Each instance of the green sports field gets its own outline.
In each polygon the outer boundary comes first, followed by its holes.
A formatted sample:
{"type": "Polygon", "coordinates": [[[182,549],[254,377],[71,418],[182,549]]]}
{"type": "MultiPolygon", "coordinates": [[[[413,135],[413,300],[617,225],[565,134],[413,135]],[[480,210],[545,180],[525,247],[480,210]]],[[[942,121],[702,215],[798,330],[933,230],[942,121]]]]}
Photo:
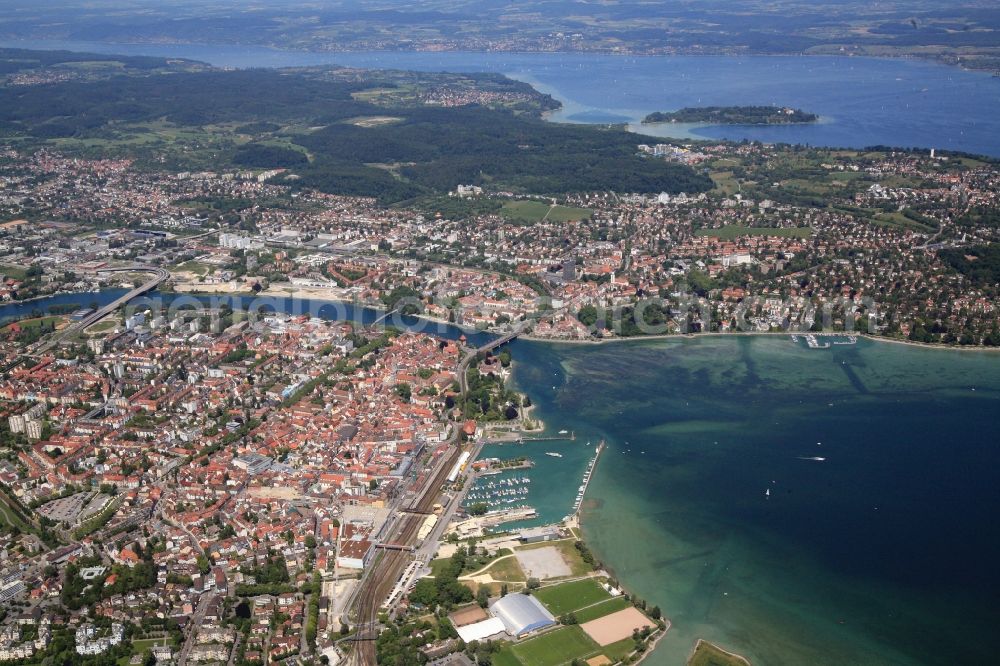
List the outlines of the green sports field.
{"type": "Polygon", "coordinates": [[[583,608],[578,610],[574,613],[578,622],[581,624],[613,613],[624,609],[630,605],[630,602],[623,597],[620,596],[615,598],[602,601],[594,605],[583,608]]]}
{"type": "Polygon", "coordinates": [[[595,579],[584,579],[539,589],[534,594],[550,612],[557,616],[580,609],[610,598],[610,596],[595,579]]]}
{"type": "Polygon", "coordinates": [[[574,659],[588,657],[598,653],[601,648],[592,640],[577,626],[567,626],[513,646],[509,649],[513,655],[522,666],[556,666],[570,662],[574,659]]]}

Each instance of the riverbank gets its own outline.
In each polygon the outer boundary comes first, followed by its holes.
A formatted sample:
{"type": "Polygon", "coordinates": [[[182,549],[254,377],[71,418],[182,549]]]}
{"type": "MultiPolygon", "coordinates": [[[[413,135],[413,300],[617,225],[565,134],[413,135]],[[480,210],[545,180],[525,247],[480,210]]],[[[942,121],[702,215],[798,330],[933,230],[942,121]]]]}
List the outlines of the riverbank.
{"type": "Polygon", "coordinates": [[[620,337],[581,340],[577,339],[558,339],[527,335],[518,336],[523,340],[551,344],[596,346],[605,344],[659,340],[708,338],[713,337],[772,337],[813,335],[817,337],[840,337],[853,336],[877,342],[885,342],[928,349],[988,352],[992,353],[1000,352],[1000,347],[995,347],[980,345],[953,345],[918,342],[863,333],[823,333],[801,332],[740,331],[731,332],[706,332],[694,334],[688,333],[670,333],[640,336],[620,337]]]}
{"type": "MultiPolygon", "coordinates": [[[[581,339],[561,339],[522,334],[517,339],[556,345],[583,345],[596,346],[604,344],[676,339],[691,339],[715,337],[765,337],[803,335],[814,335],[818,337],[842,337],[850,335],[869,340],[930,349],[998,353],[1000,348],[981,345],[951,345],[940,343],[927,343],[856,332],[843,332],[819,333],[792,331],[728,331],[730,332],[670,333],[640,336],[581,339]]],[[[258,293],[242,290],[199,290],[164,292],[159,293],[198,297],[226,296],[234,298],[280,298],[293,301],[317,301],[327,304],[367,309],[381,313],[381,323],[385,323],[385,317],[394,314],[386,312],[384,304],[357,302],[345,300],[339,291],[321,288],[299,288],[291,289],[270,287],[258,293]]],[[[77,297],[92,298],[97,294],[124,292],[121,288],[96,292],[75,292],[67,291],[20,301],[3,303],[0,308],[7,307],[20,308],[37,305],[49,300],[77,297]]],[[[402,315],[403,316],[436,325],[440,334],[442,328],[452,328],[468,335],[500,336],[501,333],[473,328],[424,314],[402,315]]],[[[87,303],[80,302],[80,307],[88,307],[87,303]]],[[[433,335],[435,331],[426,331],[433,335]]]]}

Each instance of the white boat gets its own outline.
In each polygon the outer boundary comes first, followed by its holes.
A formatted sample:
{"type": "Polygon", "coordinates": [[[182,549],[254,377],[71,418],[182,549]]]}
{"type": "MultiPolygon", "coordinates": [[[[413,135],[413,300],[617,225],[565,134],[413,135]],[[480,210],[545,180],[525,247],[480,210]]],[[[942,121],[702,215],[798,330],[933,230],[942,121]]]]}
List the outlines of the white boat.
{"type": "Polygon", "coordinates": [[[770,496],[770,490],[768,487],[765,491],[765,496],[768,497],[770,496]]]}
{"type": "Polygon", "coordinates": [[[563,457],[562,454],[555,452],[546,452],[546,455],[553,457],[557,457],[559,458],[563,457]]]}
{"type": "Polygon", "coordinates": [[[568,434],[568,431],[564,429],[559,431],[558,430],[558,434],[563,435],[568,434]]]}
{"type": "Polygon", "coordinates": [[[803,456],[799,456],[799,460],[816,461],[821,462],[826,460],[826,458],[824,457],[813,456],[811,457],[803,456]]]}

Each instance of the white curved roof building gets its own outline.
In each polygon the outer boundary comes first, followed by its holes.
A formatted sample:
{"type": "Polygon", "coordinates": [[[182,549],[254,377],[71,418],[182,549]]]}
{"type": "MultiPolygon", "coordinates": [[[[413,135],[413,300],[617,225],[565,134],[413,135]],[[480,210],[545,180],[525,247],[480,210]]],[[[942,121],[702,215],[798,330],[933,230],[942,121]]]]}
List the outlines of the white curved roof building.
{"type": "Polygon", "coordinates": [[[533,596],[517,593],[507,595],[494,603],[489,610],[497,618],[501,620],[507,632],[513,636],[519,636],[555,624],[555,619],[547,609],[533,596]]]}

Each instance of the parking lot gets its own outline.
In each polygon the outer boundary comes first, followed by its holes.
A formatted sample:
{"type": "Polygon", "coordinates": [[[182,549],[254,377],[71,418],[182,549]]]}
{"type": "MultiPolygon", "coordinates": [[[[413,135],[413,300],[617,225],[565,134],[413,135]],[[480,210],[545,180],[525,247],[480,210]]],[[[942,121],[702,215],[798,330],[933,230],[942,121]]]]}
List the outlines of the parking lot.
{"type": "Polygon", "coordinates": [[[74,524],[83,508],[91,497],[92,493],[81,492],[67,497],[54,500],[45,504],[38,509],[38,513],[52,520],[60,523],[65,522],[70,524],[74,524]]]}

